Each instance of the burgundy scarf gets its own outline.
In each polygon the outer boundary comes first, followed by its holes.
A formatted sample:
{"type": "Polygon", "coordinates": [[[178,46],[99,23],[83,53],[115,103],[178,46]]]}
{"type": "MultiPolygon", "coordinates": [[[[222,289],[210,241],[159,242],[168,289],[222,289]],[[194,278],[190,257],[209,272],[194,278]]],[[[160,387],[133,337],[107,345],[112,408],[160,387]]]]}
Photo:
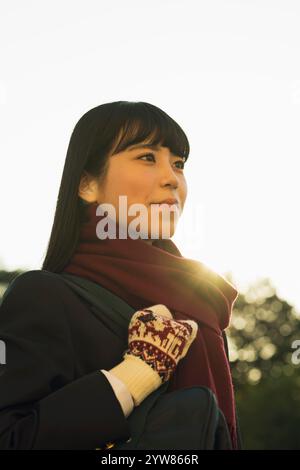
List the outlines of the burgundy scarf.
{"type": "Polygon", "coordinates": [[[93,203],[86,207],[88,219],[81,227],[79,243],[70,261],[64,269],[67,273],[78,275],[100,284],[121,298],[136,310],[158,304],[163,304],[167,306],[175,319],[191,319],[196,321],[199,326],[197,335],[186,356],[180,361],[169,383],[168,392],[186,387],[197,386],[205,386],[211,389],[215,394],[220,408],[224,414],[232,438],[233,448],[237,448],[236,420],[235,413],[234,392],[229,364],[226,355],[222,332],[229,324],[233,305],[239,292],[224,278],[200,262],[183,257],[171,239],[155,240],[152,246],[141,239],[112,239],[100,240],[96,233],[96,226],[102,216],[96,216],[97,203],[93,203]]]}

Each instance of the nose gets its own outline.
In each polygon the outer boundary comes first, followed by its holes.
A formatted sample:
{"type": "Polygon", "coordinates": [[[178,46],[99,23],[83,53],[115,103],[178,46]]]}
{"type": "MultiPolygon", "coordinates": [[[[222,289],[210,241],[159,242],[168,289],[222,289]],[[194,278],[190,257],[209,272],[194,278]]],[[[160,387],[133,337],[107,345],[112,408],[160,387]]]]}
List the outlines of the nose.
{"type": "Polygon", "coordinates": [[[162,167],[160,176],[160,180],[161,186],[171,186],[176,189],[178,188],[179,183],[179,179],[172,167],[173,166],[169,163],[168,163],[162,167]]]}

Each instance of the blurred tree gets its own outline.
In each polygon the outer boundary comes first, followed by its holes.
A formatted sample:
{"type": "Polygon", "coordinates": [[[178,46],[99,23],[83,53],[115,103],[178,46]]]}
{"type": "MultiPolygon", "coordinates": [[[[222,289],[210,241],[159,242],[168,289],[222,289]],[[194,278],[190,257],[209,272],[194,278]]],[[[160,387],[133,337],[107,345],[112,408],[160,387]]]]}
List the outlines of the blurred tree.
{"type": "MultiPolygon", "coordinates": [[[[233,380],[236,392],[237,406],[240,419],[242,434],[245,448],[254,449],[300,449],[300,434],[298,430],[300,423],[300,364],[293,363],[292,356],[295,351],[292,345],[295,340],[300,340],[300,316],[296,309],[277,296],[274,288],[268,279],[264,279],[251,286],[245,294],[239,294],[233,309],[231,323],[227,331],[233,380]]],[[[229,281],[234,283],[230,277],[226,276],[229,281]]]]}
{"type": "Polygon", "coordinates": [[[6,284],[8,285],[15,277],[25,271],[21,270],[9,271],[4,270],[0,270],[0,283],[2,284],[6,284]]]}
{"type": "Polygon", "coordinates": [[[8,285],[15,277],[25,271],[21,270],[9,271],[4,270],[0,270],[0,304],[1,306],[2,298],[2,297],[8,285]]]}

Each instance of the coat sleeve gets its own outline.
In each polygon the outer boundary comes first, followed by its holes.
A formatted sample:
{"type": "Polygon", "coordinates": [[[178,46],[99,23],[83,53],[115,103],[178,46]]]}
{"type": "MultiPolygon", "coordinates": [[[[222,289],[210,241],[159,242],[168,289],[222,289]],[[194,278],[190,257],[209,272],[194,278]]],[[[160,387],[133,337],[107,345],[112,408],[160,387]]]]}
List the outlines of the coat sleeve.
{"type": "Polygon", "coordinates": [[[127,386],[118,378],[108,371],[101,369],[101,372],[106,376],[110,383],[121,405],[124,414],[126,418],[130,415],[134,408],[134,402],[132,397],[127,386]]]}
{"type": "Polygon", "coordinates": [[[129,439],[130,430],[121,406],[107,377],[99,369],[87,375],[75,379],[74,352],[67,321],[62,287],[59,282],[51,286],[52,281],[37,270],[24,273],[13,280],[4,295],[0,309],[0,338],[4,343],[6,350],[6,362],[0,366],[0,449],[87,449],[100,448],[108,442],[129,439]]]}

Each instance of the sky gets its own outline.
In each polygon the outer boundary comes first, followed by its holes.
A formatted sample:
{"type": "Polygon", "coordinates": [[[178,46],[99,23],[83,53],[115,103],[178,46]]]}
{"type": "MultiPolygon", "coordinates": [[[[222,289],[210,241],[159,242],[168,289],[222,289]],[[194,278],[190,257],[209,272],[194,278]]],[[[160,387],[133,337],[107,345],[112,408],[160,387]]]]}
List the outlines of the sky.
{"type": "Polygon", "coordinates": [[[1,1],[0,30],[0,152],[1,158],[0,211],[1,219],[0,242],[0,269],[40,269],[50,235],[58,191],[70,136],[77,121],[88,110],[103,103],[121,100],[149,102],[161,108],[177,121],[188,137],[191,149],[185,172],[188,188],[188,194],[184,211],[173,239],[184,256],[203,262],[221,274],[231,272],[235,285],[242,292],[259,279],[269,278],[279,295],[300,311],[300,223],[299,219],[300,127],[300,2],[285,0],[242,0],[238,1],[196,0],[114,0],[106,1],[84,0],[20,1],[1,1]]]}

